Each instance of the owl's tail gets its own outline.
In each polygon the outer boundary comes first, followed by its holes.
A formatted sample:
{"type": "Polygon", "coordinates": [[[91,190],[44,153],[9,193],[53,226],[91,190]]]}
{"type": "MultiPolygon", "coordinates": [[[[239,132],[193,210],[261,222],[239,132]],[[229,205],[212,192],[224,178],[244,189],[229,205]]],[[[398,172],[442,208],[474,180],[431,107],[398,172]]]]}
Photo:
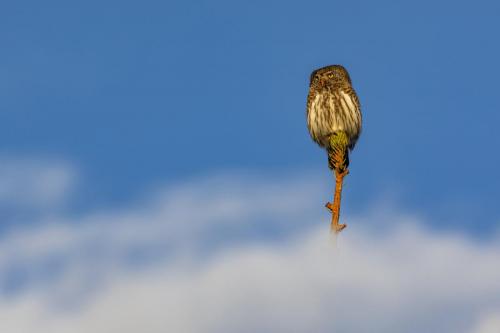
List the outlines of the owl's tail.
{"type": "Polygon", "coordinates": [[[338,173],[343,173],[348,168],[349,164],[349,139],[347,135],[344,131],[337,131],[332,134],[329,139],[329,146],[327,150],[328,154],[328,158],[329,168],[336,171],[338,173]]]}

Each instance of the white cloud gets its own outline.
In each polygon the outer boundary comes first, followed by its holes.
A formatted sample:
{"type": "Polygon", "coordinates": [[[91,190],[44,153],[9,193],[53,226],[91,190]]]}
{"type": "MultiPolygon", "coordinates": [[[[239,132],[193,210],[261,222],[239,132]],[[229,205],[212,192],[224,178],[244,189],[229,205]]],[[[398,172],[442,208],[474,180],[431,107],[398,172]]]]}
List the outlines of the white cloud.
{"type": "Polygon", "coordinates": [[[497,311],[493,311],[482,316],[478,322],[476,329],[472,332],[477,333],[496,333],[500,332],[500,309],[495,310],[497,311]]]}
{"type": "Polygon", "coordinates": [[[20,291],[0,300],[0,330],[7,332],[271,332],[447,332],[487,333],[498,331],[500,314],[500,238],[482,243],[465,235],[437,233],[423,227],[420,218],[389,213],[374,214],[367,212],[356,217],[342,216],[349,224],[335,245],[328,232],[327,215],[321,211],[322,196],[327,192],[318,182],[295,177],[270,178],[233,176],[208,178],[169,188],[125,211],[111,211],[84,215],[75,221],[62,217],[39,223],[36,227],[9,233],[0,240],[0,277],[19,276],[26,284],[20,291]]]}
{"type": "MultiPolygon", "coordinates": [[[[53,302],[54,294],[37,290],[1,304],[0,311],[4,316],[0,320],[6,330],[20,332],[284,332],[328,332],[332,331],[353,332],[471,332],[486,333],[498,326],[498,316],[489,312],[500,305],[500,245],[496,244],[481,245],[459,236],[434,235],[429,231],[405,224],[385,234],[376,234],[354,226],[341,236],[340,244],[334,245],[324,227],[316,227],[302,235],[296,235],[282,242],[263,244],[256,243],[229,247],[204,261],[185,257],[114,277],[89,300],[66,311],[53,302]]],[[[70,275],[62,280],[70,285],[75,276],[70,275]]],[[[351,221],[353,225],[361,225],[363,221],[351,221]]]]}
{"type": "Polygon", "coordinates": [[[6,208],[39,209],[45,209],[61,203],[68,195],[76,180],[76,173],[73,167],[66,163],[50,159],[14,158],[0,157],[0,207],[6,208]]]}

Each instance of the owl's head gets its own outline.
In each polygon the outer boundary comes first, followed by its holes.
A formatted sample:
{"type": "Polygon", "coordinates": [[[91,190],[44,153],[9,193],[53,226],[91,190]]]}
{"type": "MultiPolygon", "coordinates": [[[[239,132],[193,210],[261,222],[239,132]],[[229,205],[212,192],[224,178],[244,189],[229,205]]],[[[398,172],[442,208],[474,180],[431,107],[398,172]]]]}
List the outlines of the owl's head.
{"type": "Polygon", "coordinates": [[[343,66],[339,65],[330,65],[318,69],[312,72],[310,78],[310,85],[319,88],[327,86],[334,86],[351,85],[351,80],[347,71],[343,66]]]}

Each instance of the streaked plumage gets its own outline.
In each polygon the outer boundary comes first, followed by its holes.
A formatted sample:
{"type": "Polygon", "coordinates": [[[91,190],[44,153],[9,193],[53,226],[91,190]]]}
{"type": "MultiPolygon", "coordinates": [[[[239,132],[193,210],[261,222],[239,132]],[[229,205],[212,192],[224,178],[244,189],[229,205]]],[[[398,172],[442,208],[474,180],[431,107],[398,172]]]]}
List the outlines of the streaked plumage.
{"type": "MultiPolygon", "coordinates": [[[[362,118],[359,101],[357,95],[352,87],[350,78],[348,73],[344,67],[339,65],[333,65],[321,68],[312,72],[310,79],[310,83],[309,94],[307,100],[307,126],[312,139],[322,147],[326,148],[329,153],[333,148],[330,144],[330,140],[332,135],[340,131],[345,132],[348,138],[348,150],[353,149],[360,135],[362,118]]],[[[346,152],[346,162],[348,166],[348,155],[346,152]]],[[[330,160],[330,168],[333,168],[331,158],[330,160]]]]}

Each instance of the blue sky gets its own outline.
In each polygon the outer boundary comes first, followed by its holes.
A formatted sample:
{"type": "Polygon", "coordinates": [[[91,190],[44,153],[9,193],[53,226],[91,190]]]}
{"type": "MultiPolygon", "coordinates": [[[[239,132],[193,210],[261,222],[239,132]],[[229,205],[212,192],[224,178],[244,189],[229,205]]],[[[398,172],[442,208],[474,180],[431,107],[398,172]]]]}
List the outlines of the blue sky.
{"type": "Polygon", "coordinates": [[[498,3],[480,1],[471,6],[464,2],[335,2],[331,1],[295,2],[174,1],[160,2],[82,2],[4,3],[1,16],[0,151],[7,155],[37,155],[61,157],[79,165],[85,177],[78,203],[83,206],[124,203],[159,183],[168,183],[221,170],[241,169],[262,172],[315,168],[328,179],[324,154],[310,142],[305,126],[304,109],[309,73],[316,67],[339,62],[349,69],[364,110],[364,133],[352,158],[352,173],[348,181],[348,203],[353,210],[370,203],[375,197],[396,191],[401,204],[436,215],[446,224],[469,226],[471,230],[491,227],[489,222],[498,218],[499,179],[496,175],[500,159],[496,151],[500,140],[495,130],[500,102],[495,98],[500,50],[496,42],[498,3]]]}
{"type": "MultiPolygon", "coordinates": [[[[145,274],[140,267],[164,267],[166,276],[183,276],[202,291],[219,289],[199,280],[222,267],[221,280],[238,267],[224,260],[235,248],[243,261],[254,258],[277,265],[316,258],[309,243],[329,219],[322,205],[330,199],[333,183],[324,153],[308,137],[304,111],[310,71],[328,64],[342,64],[348,69],[362,105],[364,130],[352,157],[343,199],[343,214],[349,225],[348,258],[363,255],[363,241],[372,241],[374,223],[384,230],[404,220],[418,231],[394,232],[394,249],[403,243],[408,232],[411,240],[439,244],[433,233],[460,234],[459,246],[443,237],[442,257],[455,262],[472,248],[470,272],[481,272],[488,293],[500,290],[494,282],[499,270],[487,270],[488,259],[497,258],[500,186],[497,125],[500,121],[497,79],[500,75],[498,35],[500,6],[496,1],[426,1],[414,2],[386,1],[89,1],[74,3],[65,1],[26,1],[1,4],[0,17],[0,246],[8,250],[0,259],[1,291],[31,299],[39,299],[27,291],[48,292],[62,280],[71,284],[69,295],[95,295],[87,289],[106,290],[107,279],[123,278],[123,272],[145,274]],[[89,270],[88,252],[96,243],[103,252],[102,266],[89,270]],[[300,244],[292,254],[282,254],[295,239],[300,244]],[[170,266],[185,256],[189,257],[187,267],[170,266]],[[33,238],[43,255],[31,254],[33,238]],[[124,224],[124,235],[113,235],[124,224]],[[493,242],[484,248],[475,241],[493,242]]],[[[485,290],[475,290],[461,301],[473,303],[479,315],[460,327],[471,332],[488,332],[487,327],[500,327],[500,302],[484,303],[485,290]]],[[[402,262],[390,259],[392,251],[375,240],[367,247],[379,254],[387,273],[402,262]]],[[[441,289],[460,266],[436,274],[433,287],[441,289]]],[[[417,269],[433,272],[433,261],[423,254],[417,269]]],[[[337,327],[364,332],[348,319],[337,327]]],[[[444,331],[435,323],[427,322],[424,331],[444,331]]],[[[338,289],[319,283],[318,294],[338,289]]],[[[95,305],[114,293],[98,292],[95,305]]],[[[463,309],[443,311],[443,316],[463,314],[463,309]]],[[[180,288],[176,283],[161,288],[169,293],[180,288]]],[[[348,266],[346,270],[356,276],[364,269],[348,266]]],[[[411,258],[418,247],[400,249],[411,258]]],[[[322,321],[312,316],[296,325],[322,321]]],[[[404,271],[394,279],[404,284],[407,280],[404,271]]],[[[58,301],[40,299],[41,308],[58,301]]],[[[361,281],[368,291],[380,287],[361,281]]],[[[407,301],[408,310],[423,303],[407,301]]],[[[184,332],[212,331],[206,327],[189,330],[184,332]]],[[[235,306],[227,299],[221,310],[235,306]]],[[[372,298],[376,302],[387,300],[388,295],[372,298]]],[[[23,317],[25,307],[12,308],[23,317]]],[[[7,309],[13,304],[0,302],[0,309],[7,309]]],[[[252,260],[248,267],[260,268],[252,260]]],[[[410,311],[399,319],[411,318],[410,311]]],[[[468,288],[466,283],[453,286],[468,288]]]]}

